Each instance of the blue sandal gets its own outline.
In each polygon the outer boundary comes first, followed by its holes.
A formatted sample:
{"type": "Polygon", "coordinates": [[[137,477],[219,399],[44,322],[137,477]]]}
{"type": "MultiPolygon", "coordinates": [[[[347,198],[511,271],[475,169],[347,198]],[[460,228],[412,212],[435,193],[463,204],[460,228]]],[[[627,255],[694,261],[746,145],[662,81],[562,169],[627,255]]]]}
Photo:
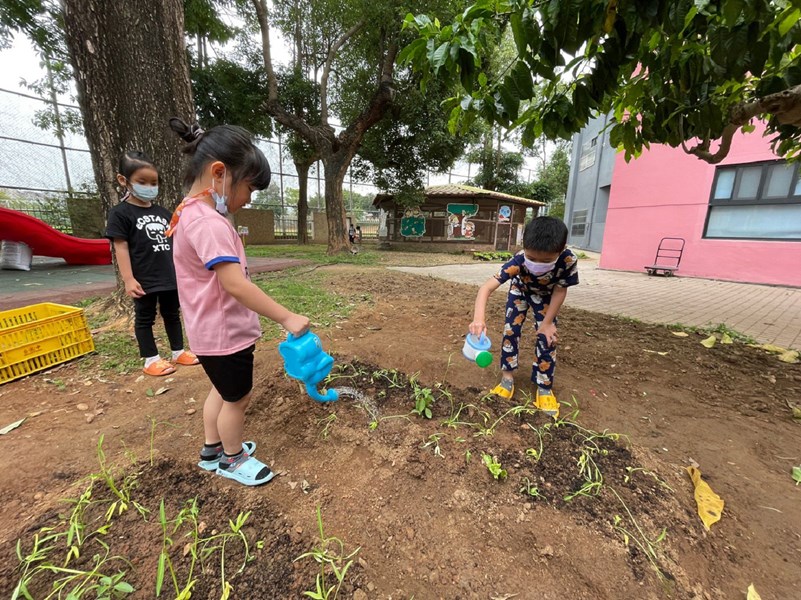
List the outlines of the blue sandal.
{"type": "MultiPolygon", "coordinates": [[[[207,471],[215,471],[219,465],[219,461],[223,455],[222,451],[212,459],[205,460],[201,460],[198,464],[199,467],[207,471]]],[[[244,441],[242,447],[243,447],[243,451],[249,455],[254,455],[256,448],[256,443],[253,441],[244,441]]]]}
{"type": "Polygon", "coordinates": [[[233,480],[248,486],[257,486],[268,482],[273,479],[275,475],[268,466],[258,460],[245,453],[236,461],[232,467],[225,469],[218,467],[216,473],[222,476],[233,480]]]}

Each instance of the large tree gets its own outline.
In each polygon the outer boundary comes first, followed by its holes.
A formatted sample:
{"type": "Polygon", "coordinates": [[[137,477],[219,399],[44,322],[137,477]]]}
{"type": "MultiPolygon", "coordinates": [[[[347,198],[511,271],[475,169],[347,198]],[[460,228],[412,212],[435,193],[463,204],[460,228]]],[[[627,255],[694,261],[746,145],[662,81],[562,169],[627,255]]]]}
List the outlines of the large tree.
{"type": "Polygon", "coordinates": [[[85,131],[92,158],[96,182],[105,210],[118,198],[116,176],[119,158],[125,150],[140,149],[151,155],[159,170],[161,198],[165,206],[172,207],[182,198],[180,141],[166,124],[171,115],[191,120],[194,113],[183,34],[183,3],[179,0],[141,0],[114,4],[113,9],[103,0],[63,0],[66,41],[74,71],[85,131]]]}
{"type": "Polygon", "coordinates": [[[725,158],[736,130],[751,131],[753,118],[764,118],[777,155],[797,156],[801,145],[801,11],[798,0],[589,0],[544,2],[539,0],[478,0],[460,15],[442,22],[429,15],[407,16],[405,24],[421,36],[405,50],[403,57],[427,77],[436,77],[461,84],[463,92],[450,101],[452,125],[480,116],[491,122],[523,129],[523,140],[529,144],[543,134],[551,138],[567,139],[598,112],[614,112],[611,142],[625,150],[627,159],[638,154],[651,142],[683,147],[686,151],[713,164],[725,158]],[[510,28],[517,52],[500,77],[484,70],[482,58],[510,28]]]}
{"type": "MultiPolygon", "coordinates": [[[[329,232],[329,252],[334,253],[348,248],[342,185],[347,171],[367,132],[384,117],[395,96],[396,57],[403,40],[401,29],[402,16],[409,9],[399,0],[309,0],[303,4],[309,11],[295,11],[298,16],[305,14],[311,25],[310,34],[299,37],[293,33],[301,22],[296,20],[275,19],[266,0],[250,0],[261,32],[264,67],[267,73],[269,90],[265,108],[279,123],[295,132],[320,158],[324,170],[326,207],[329,232]],[[310,63],[304,75],[316,83],[319,91],[319,115],[316,123],[298,115],[280,98],[277,71],[273,63],[270,42],[270,31],[273,26],[281,28],[284,35],[302,43],[295,51],[300,55],[310,55],[310,63]],[[335,118],[342,124],[338,130],[332,123],[335,118]],[[358,108],[344,112],[341,107],[358,108]]],[[[436,9],[454,2],[430,0],[421,6],[425,9],[436,9]]]]}

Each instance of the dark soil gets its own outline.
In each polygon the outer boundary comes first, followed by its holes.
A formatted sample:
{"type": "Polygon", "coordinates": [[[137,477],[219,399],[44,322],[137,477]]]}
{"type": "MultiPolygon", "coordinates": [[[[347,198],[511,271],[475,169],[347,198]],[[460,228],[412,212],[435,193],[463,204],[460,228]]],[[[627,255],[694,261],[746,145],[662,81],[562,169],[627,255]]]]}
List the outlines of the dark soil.
{"type": "MultiPolygon", "coordinates": [[[[209,385],[197,367],[180,369],[161,396],[146,395],[154,382],[96,372],[92,357],[0,388],[0,425],[36,413],[0,441],[16,466],[0,472],[0,596],[8,597],[17,580],[16,540],[26,549],[41,526],[54,526],[69,509],[60,499],[80,497],[87,475],[98,472],[97,441],[104,434],[104,449],[118,470],[138,477],[131,496],[151,511],[146,521],[131,507],[114,521],[104,540],[133,564],[125,574],[137,590],[130,598],[152,598],[163,536],[157,517],[162,499],[170,516],[195,497],[206,534],[225,531],[238,514],[250,512],[244,531],[255,559],[238,575],[243,547],[229,541],[225,561],[233,598],[297,598],[315,586],[317,563],[297,557],[319,545],[316,515],[319,506],[326,534],[343,540],[346,555],[359,548],[339,597],[359,599],[499,598],[536,599],[741,599],[752,581],[765,599],[792,600],[801,597],[801,490],[790,478],[791,465],[800,464],[798,428],[786,403],[801,400],[801,368],[741,344],[704,349],[698,336],[675,338],[668,329],[565,308],[562,314],[556,388],[565,421],[555,423],[526,404],[528,373],[520,369],[514,402],[486,398],[499,372],[479,369],[459,356],[476,288],[368,268],[329,267],[329,289],[367,298],[348,319],[318,333],[338,361],[331,385],[355,387],[366,397],[318,405],[284,375],[273,341],[258,345],[256,381],[246,432],[260,444],[256,454],[280,475],[263,488],[245,488],[196,468],[196,454],[202,442],[200,410],[209,385]],[[722,519],[707,533],[697,515],[686,465],[697,460],[705,479],[726,502],[722,519]],[[434,397],[431,420],[411,413],[415,403],[410,378],[434,397]],[[482,456],[496,459],[507,476],[495,480],[482,456]]],[[[199,576],[192,598],[220,598],[219,553],[214,553],[199,576]]],[[[181,572],[186,573],[185,539],[180,533],[169,553],[181,572]]],[[[491,299],[491,331],[501,331],[503,296],[491,299]]],[[[107,505],[98,504],[87,516],[103,521],[107,505]]],[[[100,481],[92,494],[108,499],[100,481]]],[[[168,581],[162,597],[175,597],[168,581]]],[[[97,546],[82,554],[89,561],[97,546]]]]}

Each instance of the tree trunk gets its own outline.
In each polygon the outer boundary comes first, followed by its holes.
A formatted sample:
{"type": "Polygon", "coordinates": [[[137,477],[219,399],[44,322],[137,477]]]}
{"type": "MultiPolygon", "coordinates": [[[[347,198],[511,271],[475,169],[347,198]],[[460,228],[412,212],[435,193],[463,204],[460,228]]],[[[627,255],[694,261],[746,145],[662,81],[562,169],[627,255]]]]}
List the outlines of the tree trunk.
{"type": "Polygon", "coordinates": [[[111,3],[103,0],[64,0],[65,35],[76,79],[78,97],[95,176],[105,215],[118,199],[116,177],[119,158],[126,150],[143,150],[155,161],[160,177],[160,203],[172,210],[182,197],[182,163],[180,139],[169,129],[168,120],[172,115],[191,121],[194,113],[183,31],[183,4],[181,0],[143,0],[111,3]]]}
{"type": "Polygon", "coordinates": [[[308,175],[311,164],[306,162],[295,162],[299,185],[298,192],[297,216],[298,220],[298,244],[309,244],[307,228],[308,214],[308,175]]]}
{"type": "Polygon", "coordinates": [[[326,211],[328,227],[328,254],[333,255],[343,251],[351,250],[347,234],[346,215],[343,198],[343,186],[344,178],[352,156],[341,151],[333,154],[323,154],[322,161],[324,166],[326,211]]]}
{"type": "MultiPolygon", "coordinates": [[[[181,144],[179,138],[169,129],[168,120],[173,115],[191,122],[194,113],[183,31],[183,0],[139,0],[135,2],[109,2],[102,0],[63,0],[65,36],[75,77],[79,103],[104,217],[119,198],[116,177],[120,157],[127,150],[141,150],[151,157],[159,171],[160,203],[172,210],[183,196],[181,144]]],[[[117,269],[117,291],[108,304],[109,310],[120,310],[124,289],[117,269]]]]}

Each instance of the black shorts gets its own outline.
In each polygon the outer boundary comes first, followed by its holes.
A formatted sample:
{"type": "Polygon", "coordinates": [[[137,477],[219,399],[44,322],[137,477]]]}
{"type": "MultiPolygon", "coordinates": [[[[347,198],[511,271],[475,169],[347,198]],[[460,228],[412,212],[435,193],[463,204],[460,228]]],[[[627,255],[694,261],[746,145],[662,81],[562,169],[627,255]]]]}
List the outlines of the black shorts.
{"type": "Polygon", "coordinates": [[[252,390],[254,357],[255,344],[247,348],[230,355],[216,356],[198,356],[199,361],[214,387],[220,394],[225,402],[236,402],[246,396],[252,390]]]}

